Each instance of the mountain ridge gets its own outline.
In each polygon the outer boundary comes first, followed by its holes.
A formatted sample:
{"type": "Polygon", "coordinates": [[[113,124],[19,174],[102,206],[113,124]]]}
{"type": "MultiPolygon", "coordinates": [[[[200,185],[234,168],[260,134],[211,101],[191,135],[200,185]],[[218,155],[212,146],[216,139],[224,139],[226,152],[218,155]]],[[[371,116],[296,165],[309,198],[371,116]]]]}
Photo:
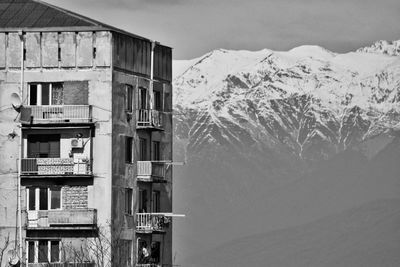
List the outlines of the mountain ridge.
{"type": "Polygon", "coordinates": [[[184,222],[176,222],[179,257],[186,267],[190,265],[193,255],[197,255],[232,239],[306,223],[373,201],[386,195],[400,195],[398,184],[394,178],[400,171],[388,157],[377,157],[381,151],[386,151],[390,146],[397,147],[400,127],[400,57],[384,53],[381,47],[372,45],[370,49],[342,54],[332,52],[317,46],[302,46],[283,52],[266,49],[253,52],[249,51],[215,50],[201,57],[188,61],[174,62],[174,108],[179,115],[174,117],[174,159],[185,161],[187,165],[174,171],[179,182],[174,184],[177,194],[175,208],[188,215],[184,222]],[[372,170],[365,171],[369,165],[384,165],[388,162],[386,169],[376,168],[389,175],[390,179],[381,180],[384,184],[377,186],[380,174],[372,170]],[[334,166],[318,172],[325,163],[334,166]],[[300,206],[305,215],[294,212],[300,206]],[[267,219],[270,223],[267,228],[261,223],[267,219]],[[337,200],[337,204],[330,204],[331,199],[337,200]],[[319,200],[313,204],[313,197],[319,200]]]}

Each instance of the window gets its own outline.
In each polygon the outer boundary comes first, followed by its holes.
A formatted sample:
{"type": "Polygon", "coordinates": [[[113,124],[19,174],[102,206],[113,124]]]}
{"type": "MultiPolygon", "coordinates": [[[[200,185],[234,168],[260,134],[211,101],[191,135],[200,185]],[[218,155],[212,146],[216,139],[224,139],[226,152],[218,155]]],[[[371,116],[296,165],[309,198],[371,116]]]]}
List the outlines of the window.
{"type": "Polygon", "coordinates": [[[126,84],[125,87],[126,93],[125,104],[125,108],[127,112],[132,112],[133,108],[133,87],[130,85],[126,84]]]}
{"type": "Polygon", "coordinates": [[[147,159],[147,140],[144,138],[139,138],[139,160],[142,161],[146,161],[147,159]]]}
{"type": "Polygon", "coordinates": [[[150,258],[151,263],[153,263],[158,264],[160,261],[160,246],[161,246],[160,242],[155,241],[151,243],[151,260],[150,258]]]}
{"type": "Polygon", "coordinates": [[[154,99],[154,107],[152,107],[156,110],[161,111],[162,109],[162,103],[161,92],[157,91],[153,91],[154,99]]]}
{"type": "Polygon", "coordinates": [[[153,141],[152,144],[152,159],[153,161],[157,161],[161,160],[161,156],[160,143],[159,141],[153,141]]]}
{"type": "Polygon", "coordinates": [[[154,213],[160,212],[161,208],[160,210],[160,191],[158,191],[154,190],[152,193],[152,212],[156,212],[154,213]]]}
{"type": "Polygon", "coordinates": [[[128,163],[132,163],[133,159],[133,137],[125,137],[125,162],[128,163]]]}
{"type": "Polygon", "coordinates": [[[128,267],[132,266],[133,262],[132,261],[132,253],[133,255],[132,246],[133,241],[131,240],[121,240],[122,246],[121,251],[122,255],[122,259],[121,261],[122,265],[128,267]]]}
{"type": "Polygon", "coordinates": [[[40,240],[34,241],[32,240],[27,242],[27,247],[28,263],[39,263],[56,262],[60,262],[60,241],[58,240],[40,240]]]}
{"type": "Polygon", "coordinates": [[[28,210],[46,210],[61,209],[61,188],[42,188],[29,187],[27,190],[28,210]]]}
{"type": "Polygon", "coordinates": [[[133,189],[129,188],[125,188],[125,214],[132,215],[133,213],[132,205],[133,199],[132,200],[133,193],[133,189]]]}
{"type": "Polygon", "coordinates": [[[48,248],[48,241],[44,240],[40,240],[39,242],[38,240],[38,250],[39,248],[38,255],[38,261],[39,263],[43,262],[47,262],[49,261],[48,248]]]}
{"type": "Polygon", "coordinates": [[[60,135],[28,135],[28,145],[27,150],[29,158],[60,158],[60,135]]]}
{"type": "Polygon", "coordinates": [[[147,190],[139,190],[139,213],[146,213],[147,211],[147,190]]]}
{"type": "Polygon", "coordinates": [[[139,94],[139,98],[138,109],[147,109],[147,90],[144,88],[139,88],[138,92],[139,94]]]}
{"type": "Polygon", "coordinates": [[[63,105],[63,83],[56,82],[58,83],[35,83],[29,84],[29,105],[63,105]]]}

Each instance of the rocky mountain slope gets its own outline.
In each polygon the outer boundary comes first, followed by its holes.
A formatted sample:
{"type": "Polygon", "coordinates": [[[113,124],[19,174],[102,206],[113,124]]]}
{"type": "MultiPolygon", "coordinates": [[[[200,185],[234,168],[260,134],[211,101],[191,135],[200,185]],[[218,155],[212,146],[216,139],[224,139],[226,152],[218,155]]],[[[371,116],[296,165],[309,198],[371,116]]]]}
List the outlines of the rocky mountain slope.
{"type": "MultiPolygon", "coordinates": [[[[379,153],[395,145],[400,127],[400,57],[396,56],[398,43],[378,42],[370,47],[346,54],[337,54],[316,46],[301,46],[285,52],[279,52],[266,49],[256,52],[244,51],[215,50],[197,59],[174,62],[175,118],[175,160],[184,160],[187,164],[180,169],[176,168],[175,199],[174,209],[187,214],[187,219],[175,222],[178,257],[186,267],[192,261],[194,256],[231,240],[257,233],[264,233],[308,223],[386,197],[400,197],[399,182],[393,177],[377,187],[380,175],[385,175],[386,169],[363,180],[368,166],[373,163],[384,164],[387,160],[378,157],[379,153]],[[326,164],[334,166],[324,170],[326,164]]],[[[387,168],[395,170],[394,177],[400,174],[394,162],[387,168]]]]}

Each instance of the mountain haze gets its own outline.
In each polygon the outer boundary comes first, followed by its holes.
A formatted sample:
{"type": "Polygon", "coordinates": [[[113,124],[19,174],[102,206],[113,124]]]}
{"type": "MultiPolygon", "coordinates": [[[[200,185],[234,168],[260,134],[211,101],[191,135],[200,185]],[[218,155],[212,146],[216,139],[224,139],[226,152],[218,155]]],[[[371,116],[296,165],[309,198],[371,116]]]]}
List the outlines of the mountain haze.
{"type": "MultiPolygon", "coordinates": [[[[265,49],[257,52],[217,49],[197,59],[174,62],[175,118],[175,160],[184,160],[187,165],[176,169],[174,209],[187,215],[185,219],[175,221],[177,263],[186,266],[236,266],[228,256],[232,253],[256,266],[292,266],[287,261],[279,265],[279,259],[270,256],[276,249],[271,242],[288,243],[304,242],[310,245],[309,251],[293,250],[277,245],[290,254],[281,254],[283,259],[294,253],[298,259],[310,257],[324,234],[331,239],[344,234],[355,242],[359,240],[360,250],[368,251],[357,234],[356,228],[338,230],[328,224],[322,232],[318,230],[329,220],[363,226],[363,218],[376,210],[375,205],[382,209],[382,225],[391,224],[395,240],[400,230],[386,216],[398,221],[399,214],[392,204],[400,199],[400,171],[398,161],[400,157],[400,58],[398,54],[398,42],[381,41],[369,47],[345,54],[338,54],[317,46],[302,46],[284,52],[265,49]],[[249,240],[266,244],[255,255],[245,253],[253,247],[249,240]],[[295,234],[303,227],[312,232],[310,238],[295,234]]],[[[338,252],[328,259],[330,265],[343,256],[338,252]]],[[[335,249],[335,242],[323,244],[321,250],[335,249]]],[[[307,262],[300,266],[318,266],[319,260],[307,262]]],[[[354,253],[349,262],[356,262],[358,253],[354,253]]],[[[368,243],[372,251],[376,251],[377,244],[368,243]]],[[[370,224],[367,229],[381,230],[370,224]]],[[[396,242],[391,241],[391,250],[396,242]]]]}

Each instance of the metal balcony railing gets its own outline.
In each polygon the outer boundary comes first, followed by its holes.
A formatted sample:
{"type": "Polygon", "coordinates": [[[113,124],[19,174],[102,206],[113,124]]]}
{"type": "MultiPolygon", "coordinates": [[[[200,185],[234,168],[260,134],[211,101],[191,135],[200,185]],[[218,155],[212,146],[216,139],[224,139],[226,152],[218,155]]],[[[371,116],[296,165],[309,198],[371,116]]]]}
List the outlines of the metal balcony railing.
{"type": "Polygon", "coordinates": [[[33,106],[23,106],[21,112],[21,122],[24,123],[42,124],[45,123],[87,123],[92,121],[91,109],[91,105],[71,105],[37,106],[31,105],[33,106]]]}
{"type": "Polygon", "coordinates": [[[156,110],[148,109],[140,109],[136,111],[137,128],[164,128],[164,112],[156,110]]]}
{"type": "Polygon", "coordinates": [[[97,210],[93,209],[78,209],[74,210],[27,210],[28,228],[45,228],[58,227],[89,226],[89,227],[97,225],[97,210]]]}
{"type": "Polygon", "coordinates": [[[164,231],[165,231],[168,226],[170,221],[169,222],[170,219],[162,214],[152,213],[137,213],[136,216],[137,221],[136,226],[136,230],[140,232],[164,231]]]}
{"type": "Polygon", "coordinates": [[[159,264],[152,263],[146,264],[140,264],[138,263],[134,266],[139,267],[160,267],[163,265],[159,264]]]}
{"type": "Polygon", "coordinates": [[[166,164],[165,162],[153,161],[138,161],[137,164],[137,178],[138,180],[147,181],[166,181],[166,164]]]}
{"type": "Polygon", "coordinates": [[[89,159],[60,158],[24,158],[21,162],[21,175],[92,175],[92,165],[89,159]]]}

